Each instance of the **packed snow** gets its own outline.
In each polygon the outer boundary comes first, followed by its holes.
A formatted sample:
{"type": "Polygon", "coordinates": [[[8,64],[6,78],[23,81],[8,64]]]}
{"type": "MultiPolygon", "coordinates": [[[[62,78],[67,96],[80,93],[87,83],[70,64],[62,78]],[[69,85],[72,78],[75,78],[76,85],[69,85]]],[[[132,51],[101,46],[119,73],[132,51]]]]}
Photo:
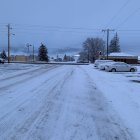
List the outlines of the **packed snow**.
{"type": "Polygon", "coordinates": [[[5,64],[0,66],[0,136],[0,140],[140,140],[140,134],[139,132],[140,128],[140,86],[140,67],[137,65],[138,71],[133,73],[127,72],[112,73],[98,70],[92,65],[85,65],[81,66],[77,65],[58,65],[42,64],[38,65],[32,64],[5,64]]]}

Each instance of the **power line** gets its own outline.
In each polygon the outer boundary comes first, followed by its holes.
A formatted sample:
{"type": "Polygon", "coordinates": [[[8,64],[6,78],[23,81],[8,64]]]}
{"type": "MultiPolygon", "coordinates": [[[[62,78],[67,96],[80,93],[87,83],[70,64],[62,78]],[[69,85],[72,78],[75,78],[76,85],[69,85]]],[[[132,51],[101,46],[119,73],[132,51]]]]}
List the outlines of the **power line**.
{"type": "Polygon", "coordinates": [[[140,32],[140,29],[124,29],[120,30],[116,30],[118,31],[121,32],[140,32]]]}
{"type": "Polygon", "coordinates": [[[111,23],[112,23],[112,22],[119,14],[123,9],[124,11],[124,8],[128,5],[131,0],[127,0],[118,10],[116,13],[111,19],[108,23],[107,26],[111,23]]]}
{"type": "Polygon", "coordinates": [[[64,30],[50,29],[46,29],[42,31],[43,30],[36,30],[36,31],[33,29],[28,30],[26,29],[18,29],[20,30],[15,29],[14,31],[18,33],[35,33],[39,34],[43,33],[44,34],[50,32],[55,32],[66,33],[64,32],[68,33],[72,33],[85,34],[94,34],[92,33],[96,34],[100,34],[102,33],[98,31],[94,32],[96,31],[79,31],[75,30],[77,31],[73,30],[64,30]]]}
{"type": "MultiPolygon", "coordinates": [[[[64,29],[78,30],[90,30],[99,31],[102,29],[96,28],[92,28],[78,27],[69,27],[55,26],[50,26],[40,25],[36,25],[22,24],[14,24],[12,25],[17,27],[15,28],[18,28],[18,26],[22,26],[23,29],[24,28],[35,28],[33,27],[38,28],[36,27],[40,28],[44,28],[43,29],[47,28],[48,30],[48,28],[51,29],[62,29],[66,30],[64,29]]],[[[20,28],[22,28],[20,27],[19,27],[20,28]]]]}
{"type": "MultiPolygon", "coordinates": [[[[103,30],[101,28],[83,28],[83,27],[61,27],[61,26],[27,25],[27,24],[15,24],[16,26],[12,28],[13,29],[19,32],[23,32],[24,31],[24,32],[28,32],[28,31],[30,32],[30,31],[36,31],[34,29],[35,28],[36,30],[40,30],[41,31],[41,29],[40,28],[42,28],[43,29],[43,31],[47,31],[48,32],[48,31],[54,31],[54,32],[73,32],[73,33],[100,33],[101,30],[103,30]],[[83,32],[83,30],[88,30],[86,32],[85,31],[83,32]],[[21,25],[19,27],[17,25],[21,25]],[[93,31],[97,31],[97,32],[93,32],[93,31]],[[79,31],[79,30],[82,30],[82,31],[79,31]],[[26,25],[25,27],[24,25],[26,25]],[[38,28],[36,28],[37,26],[38,28]],[[24,30],[22,31],[22,30],[24,30]],[[77,31],[78,30],[78,32],[77,31]],[[23,26],[23,27],[22,26],[23,26]]],[[[118,30],[118,31],[140,31],[140,29],[122,29],[122,30],[118,30]]],[[[140,10],[140,8],[139,9],[136,9],[136,11],[133,12],[132,14],[128,16],[127,18],[133,15],[133,14],[135,14],[137,11],[140,10]]],[[[46,32],[41,32],[41,33],[46,33],[46,32]]],[[[3,30],[4,31],[4,30],[3,30]]]]}
{"type": "Polygon", "coordinates": [[[127,20],[140,10],[140,8],[137,9],[131,13],[128,17],[123,20],[116,28],[118,28],[125,23],[127,22],[125,21],[129,21],[127,20]]]}

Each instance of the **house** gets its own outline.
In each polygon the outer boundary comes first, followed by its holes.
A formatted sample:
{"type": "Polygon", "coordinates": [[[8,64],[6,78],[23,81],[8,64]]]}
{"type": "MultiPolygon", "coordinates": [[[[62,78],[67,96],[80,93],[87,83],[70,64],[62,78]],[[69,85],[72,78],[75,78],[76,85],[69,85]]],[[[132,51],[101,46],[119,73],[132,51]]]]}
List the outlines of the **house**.
{"type": "Polygon", "coordinates": [[[117,61],[125,62],[129,64],[137,64],[138,62],[138,56],[128,54],[124,53],[120,52],[122,53],[110,53],[108,57],[108,59],[112,60],[117,61]]]}
{"type": "Polygon", "coordinates": [[[140,56],[138,56],[138,62],[140,65],[140,56]]]}
{"type": "Polygon", "coordinates": [[[21,62],[26,62],[27,60],[27,56],[21,55],[11,55],[10,58],[10,60],[14,62],[14,61],[21,62]]]}
{"type": "Polygon", "coordinates": [[[78,54],[73,56],[75,60],[76,63],[80,57],[80,55],[78,54]]]}

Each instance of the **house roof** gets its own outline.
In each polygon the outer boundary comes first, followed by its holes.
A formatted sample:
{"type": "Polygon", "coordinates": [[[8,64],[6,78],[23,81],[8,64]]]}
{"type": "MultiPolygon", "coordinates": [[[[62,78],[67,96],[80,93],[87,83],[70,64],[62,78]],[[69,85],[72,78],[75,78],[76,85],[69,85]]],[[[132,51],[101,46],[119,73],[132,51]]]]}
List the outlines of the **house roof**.
{"type": "Polygon", "coordinates": [[[137,55],[126,54],[128,53],[119,52],[121,53],[110,53],[109,56],[123,56],[123,57],[127,56],[131,57],[135,57],[137,55]]]}
{"type": "Polygon", "coordinates": [[[81,55],[77,54],[75,55],[73,56],[75,57],[79,57],[81,55]]]}
{"type": "MultiPolygon", "coordinates": [[[[12,52],[9,54],[14,55],[28,55],[28,53],[22,52],[12,52]]],[[[30,52],[30,54],[31,54],[31,53],[30,52]]]]}

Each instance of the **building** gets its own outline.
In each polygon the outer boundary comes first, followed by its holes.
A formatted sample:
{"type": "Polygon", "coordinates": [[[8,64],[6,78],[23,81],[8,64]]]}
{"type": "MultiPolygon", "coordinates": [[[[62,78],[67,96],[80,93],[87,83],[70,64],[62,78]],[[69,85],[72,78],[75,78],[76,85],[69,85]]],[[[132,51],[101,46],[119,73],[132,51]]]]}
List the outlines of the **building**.
{"type": "Polygon", "coordinates": [[[124,53],[110,53],[108,57],[108,59],[116,61],[119,61],[124,62],[130,64],[137,64],[138,62],[138,56],[128,54],[124,53]]]}
{"type": "Polygon", "coordinates": [[[138,56],[138,62],[140,65],[140,56],[138,56]]]}
{"type": "Polygon", "coordinates": [[[10,60],[14,62],[14,61],[17,62],[29,62],[38,61],[38,56],[34,55],[33,57],[33,55],[27,56],[23,54],[24,55],[20,54],[22,55],[18,54],[20,55],[12,55],[10,56],[10,60]]]}
{"type": "Polygon", "coordinates": [[[11,61],[24,62],[28,61],[27,60],[27,56],[23,55],[11,55],[10,58],[11,61]]]}

